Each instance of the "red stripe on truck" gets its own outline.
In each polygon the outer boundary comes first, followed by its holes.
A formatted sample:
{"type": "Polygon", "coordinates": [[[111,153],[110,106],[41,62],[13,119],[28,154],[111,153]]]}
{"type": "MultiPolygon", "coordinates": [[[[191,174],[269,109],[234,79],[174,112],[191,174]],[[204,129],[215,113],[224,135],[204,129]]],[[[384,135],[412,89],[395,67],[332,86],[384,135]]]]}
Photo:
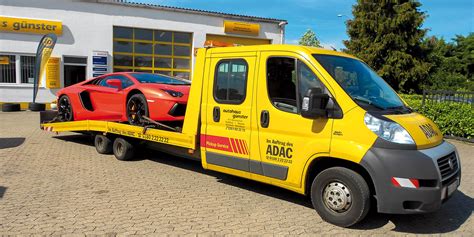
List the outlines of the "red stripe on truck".
{"type": "Polygon", "coordinates": [[[200,138],[200,142],[201,146],[208,148],[224,151],[240,154],[248,155],[249,153],[246,141],[245,140],[218,136],[201,134],[200,138]]]}

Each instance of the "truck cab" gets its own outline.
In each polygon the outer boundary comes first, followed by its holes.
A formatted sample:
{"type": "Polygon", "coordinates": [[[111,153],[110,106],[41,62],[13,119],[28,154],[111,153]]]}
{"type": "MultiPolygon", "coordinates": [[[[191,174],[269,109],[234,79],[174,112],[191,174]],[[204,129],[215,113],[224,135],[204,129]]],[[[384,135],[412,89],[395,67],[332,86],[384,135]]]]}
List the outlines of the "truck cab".
{"type": "Polygon", "coordinates": [[[364,218],[372,204],[376,204],[378,212],[399,214],[422,213],[437,210],[459,186],[461,170],[458,155],[454,146],[443,140],[442,133],[431,120],[413,111],[396,93],[389,85],[362,61],[344,53],[310,47],[286,45],[227,47],[198,49],[195,70],[183,130],[183,134],[199,128],[201,160],[204,168],[238,176],[274,185],[310,196],[314,207],[324,220],[340,226],[350,226],[364,218]],[[189,117],[199,114],[200,128],[189,117]]]}

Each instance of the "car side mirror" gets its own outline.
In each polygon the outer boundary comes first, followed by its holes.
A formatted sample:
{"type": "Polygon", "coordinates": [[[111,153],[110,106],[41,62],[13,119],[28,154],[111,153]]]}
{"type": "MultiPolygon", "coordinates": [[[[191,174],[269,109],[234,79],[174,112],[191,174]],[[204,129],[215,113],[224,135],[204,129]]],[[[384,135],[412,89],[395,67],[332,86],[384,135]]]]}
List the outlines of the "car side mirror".
{"type": "Polygon", "coordinates": [[[314,119],[317,118],[328,118],[328,111],[327,107],[330,99],[329,95],[323,92],[321,88],[311,88],[307,90],[307,91],[302,101],[301,111],[301,115],[306,118],[314,119]]]}
{"type": "Polygon", "coordinates": [[[108,80],[107,81],[107,85],[111,86],[111,87],[115,88],[120,91],[121,89],[122,91],[122,81],[118,79],[110,79],[108,80]]]}

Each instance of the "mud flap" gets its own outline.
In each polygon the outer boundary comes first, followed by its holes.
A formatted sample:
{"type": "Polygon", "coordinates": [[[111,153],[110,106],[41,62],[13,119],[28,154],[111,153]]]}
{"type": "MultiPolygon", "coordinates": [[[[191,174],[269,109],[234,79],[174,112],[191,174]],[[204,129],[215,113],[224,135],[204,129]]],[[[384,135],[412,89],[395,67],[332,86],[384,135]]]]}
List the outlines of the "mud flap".
{"type": "Polygon", "coordinates": [[[51,122],[55,120],[55,119],[58,115],[58,111],[48,110],[44,111],[40,111],[40,127],[41,129],[41,124],[51,122]]]}

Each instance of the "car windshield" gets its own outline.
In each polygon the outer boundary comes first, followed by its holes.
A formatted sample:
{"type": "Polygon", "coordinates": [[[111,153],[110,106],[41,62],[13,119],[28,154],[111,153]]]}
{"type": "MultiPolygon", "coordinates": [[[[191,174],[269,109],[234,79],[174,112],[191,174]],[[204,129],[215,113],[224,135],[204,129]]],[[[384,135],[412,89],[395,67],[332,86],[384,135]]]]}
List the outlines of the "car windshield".
{"type": "Polygon", "coordinates": [[[390,109],[405,108],[404,104],[402,101],[392,88],[366,64],[358,60],[346,57],[330,55],[316,54],[313,55],[316,59],[324,68],[337,82],[356,103],[367,109],[385,110],[390,109]]]}
{"type": "Polygon", "coordinates": [[[137,80],[141,83],[155,83],[159,84],[178,85],[190,85],[190,81],[182,79],[170,77],[168,76],[158,74],[144,73],[132,73],[131,75],[137,80]]]}

